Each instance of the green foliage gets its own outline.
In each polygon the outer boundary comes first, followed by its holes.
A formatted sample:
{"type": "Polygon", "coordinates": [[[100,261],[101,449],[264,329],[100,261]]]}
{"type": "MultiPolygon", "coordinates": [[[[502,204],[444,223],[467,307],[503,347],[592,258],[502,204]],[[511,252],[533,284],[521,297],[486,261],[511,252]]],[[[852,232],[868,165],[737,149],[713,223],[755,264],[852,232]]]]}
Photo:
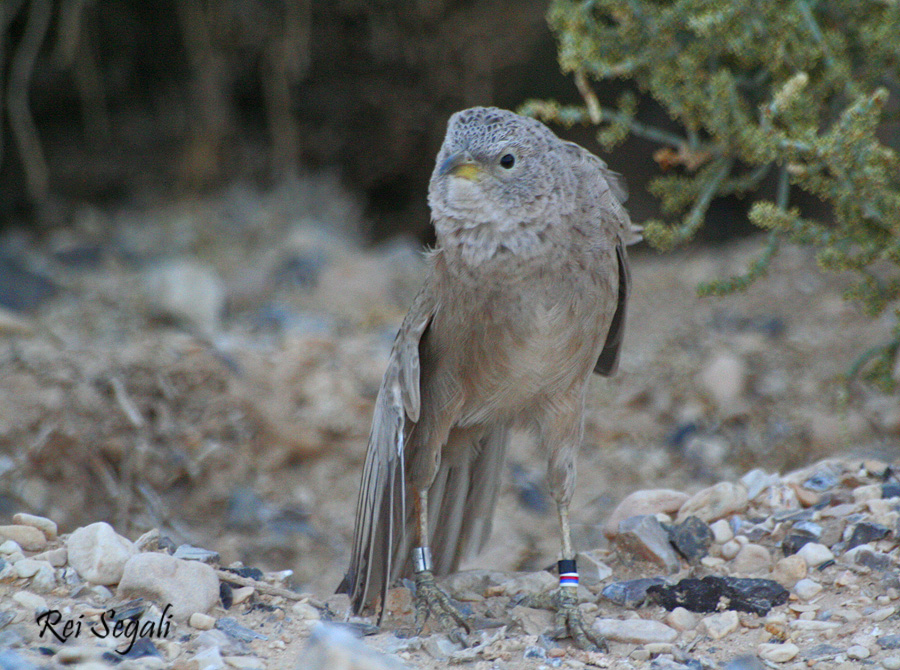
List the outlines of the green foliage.
{"type": "MultiPolygon", "coordinates": [[[[572,73],[585,104],[565,107],[553,101],[529,101],[523,112],[562,124],[591,123],[598,126],[598,140],[608,149],[634,134],[663,145],[655,156],[662,173],[649,185],[667,219],[645,223],[645,239],[661,250],[689,241],[704,223],[710,203],[717,197],[736,194],[754,198],[748,218],[770,234],[764,250],[742,275],[700,286],[701,294],[722,294],[743,289],[765,273],[782,240],[816,248],[819,266],[832,271],[854,271],[857,278],[846,297],[859,300],[872,316],[892,308],[900,321],[900,174],[898,114],[900,81],[900,2],[881,0],[552,0],[548,17],[559,44],[559,60],[564,72],[572,73]],[[624,79],[631,89],[655,99],[683,129],[678,134],[639,122],[637,96],[624,94],[613,109],[599,104],[591,82],[624,79]],[[792,189],[813,195],[825,204],[828,215],[808,219],[790,202],[792,189]],[[775,170],[778,188],[774,201],[764,199],[757,188],[775,170]]],[[[895,325],[892,341],[860,357],[855,368],[889,388],[900,336],[900,325],[895,325]]]]}

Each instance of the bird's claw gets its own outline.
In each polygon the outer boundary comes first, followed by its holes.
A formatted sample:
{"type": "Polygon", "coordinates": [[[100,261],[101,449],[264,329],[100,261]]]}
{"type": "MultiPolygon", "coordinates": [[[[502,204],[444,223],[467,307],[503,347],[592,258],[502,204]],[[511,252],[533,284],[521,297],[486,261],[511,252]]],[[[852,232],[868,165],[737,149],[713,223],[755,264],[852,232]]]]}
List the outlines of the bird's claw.
{"type": "Polygon", "coordinates": [[[468,634],[472,632],[473,627],[472,623],[453,602],[447,594],[436,585],[433,574],[429,571],[422,571],[415,574],[416,591],[415,596],[415,629],[419,635],[429,615],[434,615],[442,628],[449,631],[448,635],[454,640],[468,646],[466,639],[456,628],[461,626],[468,634]]]}
{"type": "Polygon", "coordinates": [[[569,636],[578,648],[587,651],[600,651],[607,652],[608,648],[605,639],[599,633],[585,623],[578,605],[576,590],[570,587],[559,587],[554,591],[524,598],[519,602],[524,606],[551,610],[555,612],[555,629],[548,634],[553,639],[561,639],[569,636]]]}

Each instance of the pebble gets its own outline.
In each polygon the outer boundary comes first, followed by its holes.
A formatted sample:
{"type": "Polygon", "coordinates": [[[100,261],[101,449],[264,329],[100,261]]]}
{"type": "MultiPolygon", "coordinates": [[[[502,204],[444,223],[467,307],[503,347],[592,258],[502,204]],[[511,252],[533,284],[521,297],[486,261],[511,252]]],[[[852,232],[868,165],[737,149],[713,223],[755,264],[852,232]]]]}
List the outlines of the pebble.
{"type": "Polygon", "coordinates": [[[625,607],[634,608],[642,604],[647,599],[647,589],[652,586],[665,585],[665,580],[659,576],[653,578],[642,578],[613,583],[608,585],[601,591],[601,595],[614,603],[625,607]]]}
{"type": "Polygon", "coordinates": [[[611,539],[617,534],[621,521],[631,517],[643,515],[654,515],[658,513],[674,514],[690,496],[682,492],[666,489],[652,489],[636,491],[628,495],[617,505],[604,525],[604,533],[611,539]]]}
{"type": "Polygon", "coordinates": [[[4,525],[0,527],[0,541],[11,540],[18,544],[20,548],[29,551],[42,551],[46,547],[48,542],[47,538],[43,532],[37,528],[27,525],[4,525]]]}
{"type": "Polygon", "coordinates": [[[878,622],[886,620],[895,614],[896,608],[892,606],[888,606],[876,610],[867,615],[867,618],[873,621],[878,622]]]}
{"type": "Polygon", "coordinates": [[[37,561],[40,565],[38,570],[31,579],[31,588],[39,592],[49,592],[56,588],[57,584],[56,575],[55,571],[52,565],[45,561],[37,561]]]}
{"type": "Polygon", "coordinates": [[[13,524],[29,526],[36,528],[42,532],[48,540],[53,540],[57,538],[58,530],[57,524],[53,521],[44,517],[25,513],[17,513],[12,516],[13,524]]]}
{"type": "Polygon", "coordinates": [[[741,477],[740,482],[747,488],[748,500],[754,500],[766,489],[780,482],[780,476],[776,473],[769,474],[760,469],[755,469],[750,471],[741,477]]]}
{"type": "Polygon", "coordinates": [[[233,589],[232,596],[232,600],[233,604],[240,604],[246,601],[256,593],[256,589],[251,586],[246,586],[233,589]]]}
{"type": "Polygon", "coordinates": [[[693,630],[699,624],[699,616],[682,607],[676,607],[665,616],[666,623],[673,628],[679,631],[693,630]]]}
{"type": "Polygon", "coordinates": [[[148,309],[153,315],[173,319],[197,330],[204,336],[214,335],[219,331],[220,320],[225,304],[225,290],[221,280],[213,268],[190,260],[175,260],[145,272],[141,284],[144,288],[148,309]]]}
{"type": "Polygon", "coordinates": [[[22,606],[36,613],[44,612],[48,610],[47,602],[44,598],[36,594],[26,591],[17,591],[12,596],[13,600],[22,606]]]}
{"type": "Polygon", "coordinates": [[[41,567],[42,564],[50,566],[46,562],[28,558],[25,558],[15,563],[13,567],[16,574],[19,578],[30,578],[36,574],[41,567]]]}
{"type": "Polygon", "coordinates": [[[207,563],[218,563],[220,559],[219,553],[217,552],[194,546],[187,544],[183,544],[178,546],[172,555],[176,558],[187,560],[195,560],[207,563]]]}
{"type": "Polygon", "coordinates": [[[594,550],[585,552],[579,552],[576,556],[580,582],[586,585],[595,585],[609,578],[613,572],[612,568],[605,563],[601,557],[606,554],[601,554],[599,550],[594,550]]]}
{"type": "Polygon", "coordinates": [[[553,620],[554,614],[548,610],[532,608],[523,606],[516,606],[510,612],[510,617],[513,622],[519,625],[526,634],[531,635],[540,635],[545,633],[553,627],[553,620]]]}
{"type": "Polygon", "coordinates": [[[156,553],[143,553],[134,556],[125,564],[118,592],[120,598],[146,597],[157,602],[172,605],[171,612],[176,621],[184,621],[195,612],[205,613],[214,606],[219,598],[219,580],[214,570],[209,565],[195,561],[185,561],[166,554],[156,553]]]}
{"type": "Polygon", "coordinates": [[[700,625],[709,637],[714,640],[719,640],[736,631],[740,625],[740,621],[737,612],[731,610],[707,616],[701,620],[700,625]]]}
{"type": "Polygon", "coordinates": [[[189,618],[188,622],[191,627],[200,630],[210,630],[214,628],[216,620],[216,618],[200,612],[194,612],[189,618]]]}
{"type": "Polygon", "coordinates": [[[812,599],[821,592],[823,588],[821,584],[809,578],[805,578],[800,580],[794,585],[793,590],[797,597],[804,601],[812,599]]]}
{"type": "Polygon", "coordinates": [[[848,657],[855,660],[861,660],[869,657],[871,653],[867,647],[860,645],[851,645],[846,652],[848,657]]]}
{"type": "Polygon", "coordinates": [[[672,642],[678,637],[678,631],[660,622],[650,619],[630,619],[626,620],[614,619],[603,619],[597,618],[594,623],[594,629],[602,636],[611,641],[624,642],[642,644],[657,642],[672,642]]]}
{"type": "Polygon", "coordinates": [[[797,555],[804,559],[808,567],[816,567],[828,561],[834,560],[834,555],[825,545],[813,542],[803,545],[797,553],[797,555]]]}
{"type": "Polygon", "coordinates": [[[104,522],[98,522],[79,528],[70,535],[67,541],[68,560],[82,578],[93,584],[112,585],[119,583],[126,562],[136,554],[137,550],[131,541],[117,534],[111,526],[104,522]]]}
{"type": "Polygon", "coordinates": [[[65,567],[68,562],[68,553],[66,547],[58,547],[58,548],[41,553],[33,556],[34,559],[47,561],[54,567],[58,568],[65,567]]]}
{"type": "Polygon", "coordinates": [[[21,546],[13,540],[9,539],[0,542],[0,555],[4,555],[8,556],[14,554],[21,554],[22,550],[21,546]]]}
{"type": "Polygon", "coordinates": [[[776,562],[772,570],[771,578],[786,587],[791,588],[799,581],[807,576],[808,568],[806,562],[802,557],[794,555],[783,558],[776,562]]]}
{"type": "Polygon", "coordinates": [[[721,545],[733,539],[734,534],[728,521],[724,519],[720,519],[710,524],[710,529],[713,534],[713,539],[715,543],[721,545]]]}
{"type": "Polygon", "coordinates": [[[742,485],[726,482],[721,482],[696,493],[681,506],[675,523],[680,523],[690,516],[695,516],[708,523],[740,511],[746,507],[748,500],[746,488],[742,485]]]}
{"type": "Polygon", "coordinates": [[[892,656],[882,659],[881,662],[882,666],[887,670],[900,670],[900,656],[892,656]]]}
{"type": "Polygon", "coordinates": [[[623,550],[660,565],[670,573],[677,571],[681,567],[681,562],[669,541],[669,537],[655,516],[649,515],[640,515],[623,520],[619,525],[618,533],[615,538],[616,542],[623,550]]]}
{"type": "Polygon", "coordinates": [[[876,643],[883,649],[891,650],[900,649],[900,634],[889,634],[876,639],[876,643]]]}
{"type": "Polygon", "coordinates": [[[697,517],[691,516],[672,528],[669,533],[670,541],[678,552],[690,563],[695,564],[707,555],[710,546],[713,540],[713,534],[709,526],[697,517]]]}
{"type": "Polygon", "coordinates": [[[757,649],[757,653],[761,659],[775,663],[784,663],[791,660],[797,656],[799,652],[799,647],[793,643],[787,642],[782,644],[770,643],[760,644],[757,649]]]}
{"type": "Polygon", "coordinates": [[[742,395],[746,386],[747,370],[746,364],[742,358],[730,353],[719,353],[707,363],[700,375],[700,382],[719,408],[727,408],[733,405],[742,395]]]}
{"type": "Polygon", "coordinates": [[[721,554],[723,559],[730,560],[734,559],[741,550],[742,546],[737,540],[730,540],[721,546],[721,554]]]}
{"type": "Polygon", "coordinates": [[[847,545],[848,549],[879,540],[885,537],[891,531],[885,526],[880,524],[868,522],[860,522],[854,528],[847,545]]]}
{"type": "Polygon", "coordinates": [[[881,498],[882,494],[882,484],[870,484],[856,487],[852,493],[854,502],[859,503],[881,498]]]}
{"type": "Polygon", "coordinates": [[[771,556],[767,548],[757,544],[749,543],[742,547],[732,561],[732,569],[735,573],[742,574],[753,574],[761,572],[768,572],[771,566],[772,562],[771,556]]]}

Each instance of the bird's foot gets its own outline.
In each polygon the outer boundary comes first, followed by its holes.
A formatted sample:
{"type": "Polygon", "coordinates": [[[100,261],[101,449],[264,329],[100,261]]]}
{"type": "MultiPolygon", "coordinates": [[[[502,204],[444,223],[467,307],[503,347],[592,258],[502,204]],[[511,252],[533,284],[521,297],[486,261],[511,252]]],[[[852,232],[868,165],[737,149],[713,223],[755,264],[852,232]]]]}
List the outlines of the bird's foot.
{"type": "Polygon", "coordinates": [[[473,626],[468,617],[461,612],[459,607],[451,600],[449,596],[436,585],[433,574],[429,571],[423,570],[415,574],[415,583],[416,587],[415,598],[415,626],[417,633],[420,633],[429,615],[433,615],[443,629],[450,631],[450,638],[467,645],[465,637],[456,629],[461,626],[467,634],[472,632],[473,626]]]}
{"type": "Polygon", "coordinates": [[[577,589],[569,586],[560,586],[554,591],[524,598],[519,602],[524,606],[551,610],[555,612],[555,629],[547,634],[553,639],[559,639],[570,637],[578,648],[587,651],[609,651],[606,642],[602,635],[585,623],[579,607],[576,593],[577,589]]]}

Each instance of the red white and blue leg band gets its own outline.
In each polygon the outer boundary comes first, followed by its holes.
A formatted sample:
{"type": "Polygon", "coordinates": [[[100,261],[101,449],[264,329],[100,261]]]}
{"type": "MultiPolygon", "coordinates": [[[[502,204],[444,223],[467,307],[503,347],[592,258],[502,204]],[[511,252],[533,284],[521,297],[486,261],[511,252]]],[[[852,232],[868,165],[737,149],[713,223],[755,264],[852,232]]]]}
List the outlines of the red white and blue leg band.
{"type": "Polygon", "coordinates": [[[568,587],[577,588],[579,583],[579,578],[576,566],[576,561],[573,559],[558,560],[559,581],[560,587],[568,587]]]}

